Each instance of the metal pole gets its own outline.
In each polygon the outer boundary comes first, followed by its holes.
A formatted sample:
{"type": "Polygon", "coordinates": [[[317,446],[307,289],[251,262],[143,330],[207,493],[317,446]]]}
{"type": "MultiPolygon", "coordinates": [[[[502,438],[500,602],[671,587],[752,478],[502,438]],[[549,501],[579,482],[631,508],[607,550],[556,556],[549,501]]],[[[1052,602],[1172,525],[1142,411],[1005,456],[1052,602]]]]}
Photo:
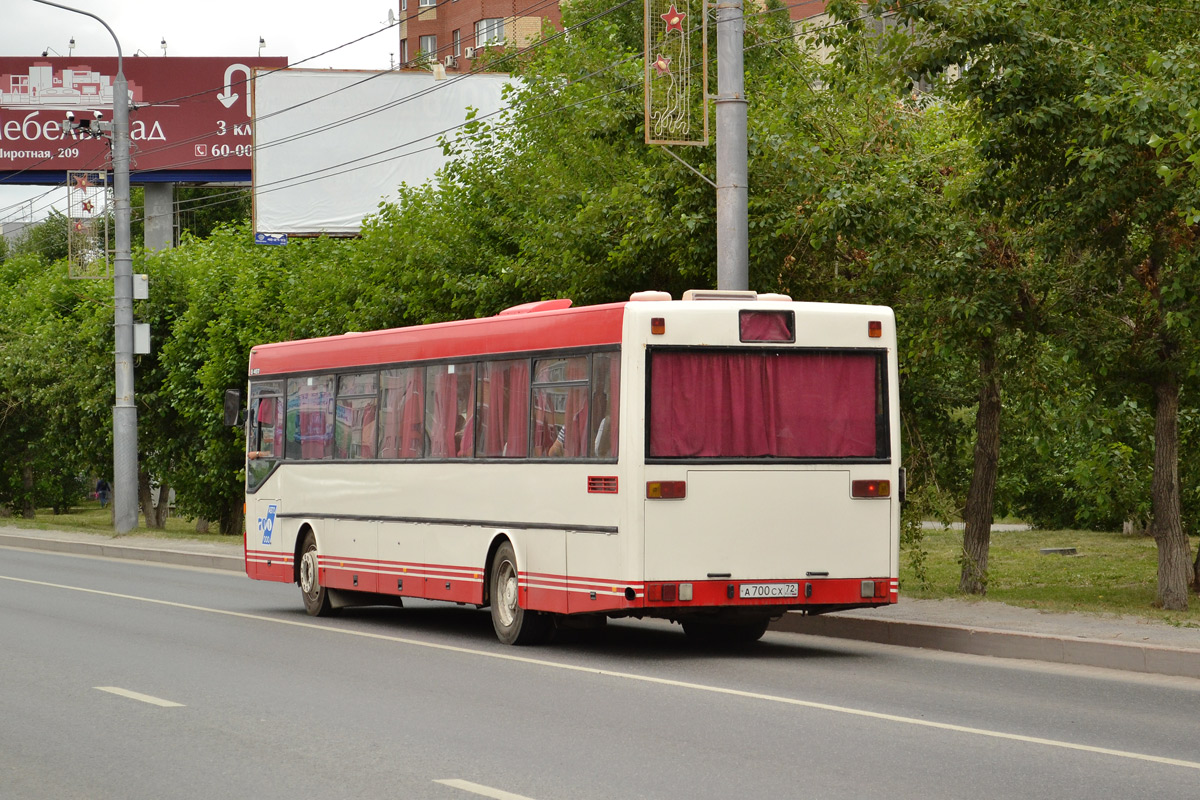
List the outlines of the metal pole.
{"type": "Polygon", "coordinates": [[[744,27],[743,5],[739,0],[717,3],[717,45],[718,93],[716,99],[716,118],[717,288],[724,290],[748,290],[748,218],[747,101],[745,96],[743,49],[744,27]]]}
{"type": "Polygon", "coordinates": [[[112,37],[117,49],[118,69],[114,84],[113,125],[113,159],[116,241],[114,272],[115,398],[113,412],[113,493],[114,527],[118,534],[128,533],[137,526],[138,517],[137,477],[138,467],[136,406],[134,402],[132,283],[130,178],[129,171],[130,153],[128,87],[123,71],[123,58],[118,38],[106,22],[94,14],[46,0],[34,0],[39,3],[91,17],[101,23],[112,37]]]}

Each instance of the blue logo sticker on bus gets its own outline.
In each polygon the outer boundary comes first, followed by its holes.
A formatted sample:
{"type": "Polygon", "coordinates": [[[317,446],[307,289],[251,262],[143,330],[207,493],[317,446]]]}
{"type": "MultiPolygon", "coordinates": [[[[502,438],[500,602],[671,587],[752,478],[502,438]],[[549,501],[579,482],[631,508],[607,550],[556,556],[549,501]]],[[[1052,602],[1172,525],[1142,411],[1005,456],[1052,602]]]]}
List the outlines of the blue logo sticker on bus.
{"type": "Polygon", "coordinates": [[[277,506],[276,504],[271,504],[267,510],[267,515],[265,518],[261,517],[258,520],[258,526],[259,530],[262,534],[262,544],[267,545],[271,544],[271,540],[273,529],[275,523],[277,506]]]}

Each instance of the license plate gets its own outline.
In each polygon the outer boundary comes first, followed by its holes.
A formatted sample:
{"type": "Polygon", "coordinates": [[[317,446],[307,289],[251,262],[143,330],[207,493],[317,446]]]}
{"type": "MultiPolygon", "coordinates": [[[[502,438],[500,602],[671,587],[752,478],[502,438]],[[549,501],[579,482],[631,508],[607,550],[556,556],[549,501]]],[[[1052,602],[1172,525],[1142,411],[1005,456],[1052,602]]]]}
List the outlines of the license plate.
{"type": "Polygon", "coordinates": [[[743,599],[779,598],[799,597],[799,584],[795,582],[789,583],[757,583],[741,584],[739,590],[739,596],[743,599]]]}

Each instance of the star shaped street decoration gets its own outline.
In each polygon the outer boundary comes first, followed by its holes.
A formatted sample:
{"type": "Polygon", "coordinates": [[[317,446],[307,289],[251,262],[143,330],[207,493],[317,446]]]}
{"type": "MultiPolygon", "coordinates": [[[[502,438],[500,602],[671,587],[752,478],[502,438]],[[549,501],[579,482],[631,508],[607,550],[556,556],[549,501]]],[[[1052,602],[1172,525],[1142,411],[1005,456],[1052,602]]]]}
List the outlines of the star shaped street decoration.
{"type": "Polygon", "coordinates": [[[90,200],[83,200],[82,207],[85,212],[92,212],[94,207],[90,200]]]}
{"type": "Polygon", "coordinates": [[[79,175],[74,177],[75,183],[76,184],[75,188],[85,190],[93,186],[90,183],[87,174],[79,175]]]}
{"type": "Polygon", "coordinates": [[[664,55],[660,54],[653,63],[653,66],[659,75],[667,75],[670,71],[670,66],[671,58],[664,55]]]}
{"type": "Polygon", "coordinates": [[[687,14],[677,10],[673,3],[665,14],[660,15],[666,24],[665,33],[670,33],[673,29],[683,33],[682,23],[687,14]]]}

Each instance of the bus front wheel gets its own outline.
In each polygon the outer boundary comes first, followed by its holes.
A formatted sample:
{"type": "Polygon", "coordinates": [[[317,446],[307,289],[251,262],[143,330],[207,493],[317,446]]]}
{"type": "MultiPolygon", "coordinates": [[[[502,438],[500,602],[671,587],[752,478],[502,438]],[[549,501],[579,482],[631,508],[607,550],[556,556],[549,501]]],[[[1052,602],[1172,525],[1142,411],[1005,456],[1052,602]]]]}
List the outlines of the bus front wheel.
{"type": "Polygon", "coordinates": [[[311,616],[333,616],[340,610],[332,607],[327,589],[319,583],[318,555],[315,535],[309,530],[303,541],[299,566],[299,582],[306,611],[311,616]]]}
{"type": "Polygon", "coordinates": [[[519,602],[519,577],[514,550],[510,542],[503,542],[497,550],[493,558],[490,573],[490,594],[491,615],[496,635],[502,643],[513,645],[535,644],[545,641],[553,630],[553,623],[549,616],[522,608],[519,602]]]}

